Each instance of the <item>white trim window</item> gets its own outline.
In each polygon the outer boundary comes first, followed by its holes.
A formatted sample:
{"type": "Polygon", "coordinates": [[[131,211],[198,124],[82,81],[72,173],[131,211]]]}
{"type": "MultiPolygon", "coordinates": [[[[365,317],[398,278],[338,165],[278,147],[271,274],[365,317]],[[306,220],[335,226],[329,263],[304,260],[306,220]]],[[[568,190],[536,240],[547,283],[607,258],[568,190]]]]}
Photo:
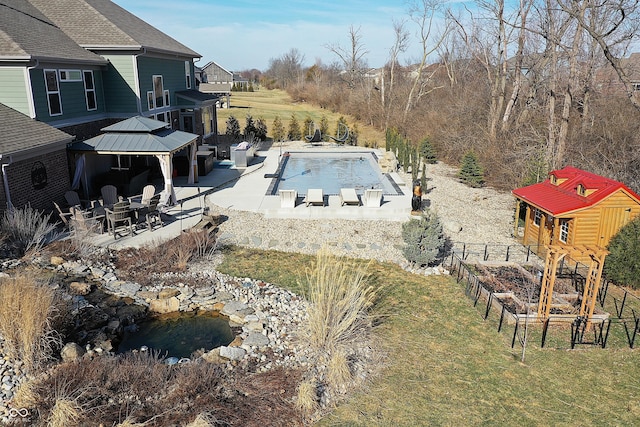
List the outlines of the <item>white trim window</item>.
{"type": "Polygon", "coordinates": [[[152,110],[155,109],[154,91],[149,91],[147,92],[148,110],[152,110]]]}
{"type": "Polygon", "coordinates": [[[541,221],[542,213],[539,209],[535,208],[534,209],[534,225],[538,226],[538,228],[541,224],[541,221]]]}
{"type": "Polygon", "coordinates": [[[171,105],[170,102],[170,95],[169,90],[165,90],[163,91],[164,99],[164,103],[166,107],[169,107],[171,105]]]}
{"type": "Polygon", "coordinates": [[[56,70],[46,69],[44,71],[45,85],[47,97],[49,112],[49,116],[57,116],[62,115],[62,105],[60,92],[59,87],[58,74],[56,70]]]}
{"type": "Polygon", "coordinates": [[[191,72],[190,61],[185,61],[185,69],[186,87],[187,89],[191,89],[192,86],[191,81],[191,72]]]}
{"type": "Polygon", "coordinates": [[[83,71],[85,94],[87,110],[92,111],[97,110],[97,102],[93,72],[94,71],[88,70],[83,71]]]}
{"type": "Polygon", "coordinates": [[[165,106],[164,100],[163,75],[153,75],[153,88],[154,104],[154,108],[161,108],[165,106]]]}
{"type": "Polygon", "coordinates": [[[82,81],[82,74],[80,70],[59,70],[60,81],[63,82],[78,82],[82,81]]]}
{"type": "Polygon", "coordinates": [[[560,220],[560,227],[559,240],[564,243],[567,243],[568,239],[569,231],[569,220],[565,219],[561,219],[563,220],[560,220]]]}

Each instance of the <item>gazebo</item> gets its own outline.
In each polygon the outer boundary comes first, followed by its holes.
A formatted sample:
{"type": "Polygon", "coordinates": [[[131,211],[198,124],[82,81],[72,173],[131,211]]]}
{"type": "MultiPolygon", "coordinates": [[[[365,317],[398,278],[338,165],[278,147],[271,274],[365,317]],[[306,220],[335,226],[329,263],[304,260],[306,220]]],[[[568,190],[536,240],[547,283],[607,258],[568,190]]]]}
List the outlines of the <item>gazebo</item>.
{"type": "MultiPolygon", "coordinates": [[[[192,184],[196,181],[197,167],[196,156],[198,135],[168,128],[167,123],[140,116],[135,116],[101,129],[103,134],[84,141],[70,144],[68,150],[76,154],[76,168],[72,187],[79,188],[80,181],[83,182],[85,193],[88,193],[88,183],[87,168],[88,156],[95,156],[116,155],[119,161],[121,155],[138,156],[152,156],[158,159],[164,182],[164,187],[161,200],[170,205],[175,205],[176,199],[173,183],[173,158],[174,154],[185,149],[189,160],[188,183],[192,184]]],[[[95,163],[104,165],[104,161],[95,163]]]]}

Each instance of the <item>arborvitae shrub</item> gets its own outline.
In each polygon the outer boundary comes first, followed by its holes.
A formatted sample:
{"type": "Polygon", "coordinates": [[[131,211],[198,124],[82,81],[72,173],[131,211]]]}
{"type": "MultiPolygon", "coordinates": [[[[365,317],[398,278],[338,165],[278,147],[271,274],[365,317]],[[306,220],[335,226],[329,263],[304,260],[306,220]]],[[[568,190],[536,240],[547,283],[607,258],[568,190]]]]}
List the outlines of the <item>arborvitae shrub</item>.
{"type": "Polygon", "coordinates": [[[484,183],[483,171],[480,165],[477,157],[474,152],[470,151],[465,154],[462,160],[462,164],[458,176],[463,182],[472,187],[481,187],[484,183]]]}
{"type": "Polygon", "coordinates": [[[640,289],[640,215],[619,230],[609,243],[608,248],[610,252],[605,261],[605,273],[608,279],[612,280],[619,285],[625,285],[636,289],[640,289]]]}
{"type": "Polygon", "coordinates": [[[292,113],[291,118],[289,125],[287,136],[289,140],[301,140],[302,138],[302,132],[301,132],[299,123],[295,115],[293,114],[292,113]]]}
{"type": "Polygon", "coordinates": [[[304,121],[302,126],[302,130],[304,133],[304,135],[313,135],[315,131],[315,129],[314,122],[310,116],[307,116],[304,121]]]}
{"type": "Polygon", "coordinates": [[[321,117],[320,124],[320,130],[323,140],[326,141],[328,140],[329,124],[328,120],[325,114],[321,117]]]}
{"type": "Polygon", "coordinates": [[[429,265],[436,261],[444,246],[445,242],[442,226],[436,214],[431,211],[425,211],[419,218],[413,218],[407,222],[402,224],[402,236],[406,246],[402,249],[404,257],[410,262],[419,265],[429,265]]]}
{"type": "Polygon", "coordinates": [[[252,116],[247,114],[246,118],[246,122],[245,127],[243,133],[246,136],[250,134],[256,135],[256,129],[254,121],[252,116]]]}
{"type": "Polygon", "coordinates": [[[256,137],[260,139],[261,141],[265,141],[266,140],[267,132],[267,126],[266,122],[264,118],[261,117],[257,119],[255,129],[255,133],[256,137]]]}
{"type": "Polygon", "coordinates": [[[285,131],[284,126],[279,116],[275,116],[272,127],[273,131],[272,133],[272,137],[273,141],[280,141],[284,140],[285,136],[285,131]]]}
{"type": "Polygon", "coordinates": [[[240,126],[238,121],[233,115],[229,116],[226,122],[226,135],[230,136],[236,139],[240,138],[241,133],[240,132],[240,126]]]}

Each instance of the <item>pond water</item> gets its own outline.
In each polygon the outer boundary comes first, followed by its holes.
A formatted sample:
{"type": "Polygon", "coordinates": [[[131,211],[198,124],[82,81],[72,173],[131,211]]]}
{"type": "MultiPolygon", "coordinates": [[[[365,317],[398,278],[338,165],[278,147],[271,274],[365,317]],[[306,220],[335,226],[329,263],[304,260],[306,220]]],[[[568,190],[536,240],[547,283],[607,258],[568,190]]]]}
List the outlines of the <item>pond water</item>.
{"type": "Polygon", "coordinates": [[[216,313],[208,312],[203,314],[185,313],[171,314],[149,319],[138,323],[136,331],[125,330],[122,341],[118,347],[118,353],[122,353],[145,346],[150,349],[160,351],[161,356],[182,358],[191,356],[193,352],[202,348],[208,350],[231,343],[235,337],[229,325],[228,319],[221,317],[216,313]]]}

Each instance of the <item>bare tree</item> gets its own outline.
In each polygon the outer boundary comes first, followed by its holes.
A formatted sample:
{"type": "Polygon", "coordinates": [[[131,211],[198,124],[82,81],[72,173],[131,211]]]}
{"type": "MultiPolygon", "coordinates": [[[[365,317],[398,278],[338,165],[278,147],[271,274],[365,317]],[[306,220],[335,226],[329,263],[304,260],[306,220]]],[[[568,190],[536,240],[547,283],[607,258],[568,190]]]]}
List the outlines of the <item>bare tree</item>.
{"type": "Polygon", "coordinates": [[[367,67],[366,56],[369,52],[365,47],[361,40],[360,27],[356,28],[352,25],[349,29],[349,34],[350,44],[349,48],[345,48],[337,44],[329,44],[324,46],[337,56],[344,68],[345,80],[350,88],[355,88],[358,83],[362,80],[367,67]]]}
{"type": "Polygon", "coordinates": [[[305,58],[303,54],[295,48],[291,48],[288,52],[282,55],[281,57],[270,60],[269,68],[266,73],[276,80],[280,86],[284,89],[295,83],[301,83],[303,80],[302,66],[305,58]]]}

